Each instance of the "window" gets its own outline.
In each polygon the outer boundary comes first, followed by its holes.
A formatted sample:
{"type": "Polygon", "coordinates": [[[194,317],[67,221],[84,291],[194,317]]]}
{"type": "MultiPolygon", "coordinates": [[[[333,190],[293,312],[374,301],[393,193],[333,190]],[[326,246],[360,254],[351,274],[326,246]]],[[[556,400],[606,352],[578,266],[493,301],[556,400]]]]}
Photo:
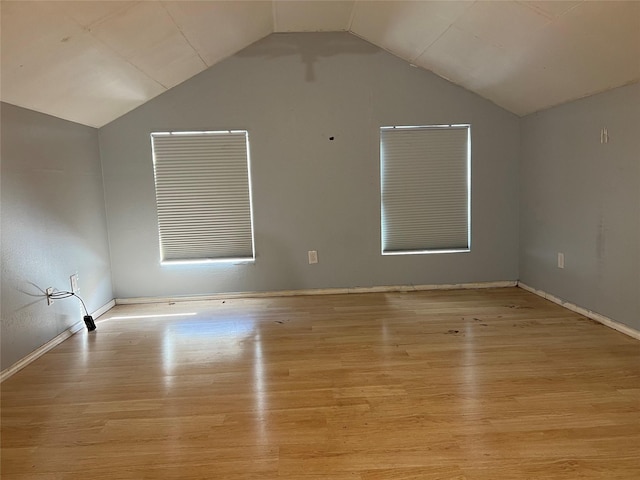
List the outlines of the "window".
{"type": "Polygon", "coordinates": [[[412,127],[399,126],[380,128],[382,255],[462,252],[470,250],[470,125],[440,125],[412,127]]]}
{"type": "Polygon", "coordinates": [[[172,132],[151,134],[152,143],[161,256],[161,263],[192,263],[223,261],[252,261],[254,257],[248,135],[247,131],[217,131],[213,132],[172,132]]]}

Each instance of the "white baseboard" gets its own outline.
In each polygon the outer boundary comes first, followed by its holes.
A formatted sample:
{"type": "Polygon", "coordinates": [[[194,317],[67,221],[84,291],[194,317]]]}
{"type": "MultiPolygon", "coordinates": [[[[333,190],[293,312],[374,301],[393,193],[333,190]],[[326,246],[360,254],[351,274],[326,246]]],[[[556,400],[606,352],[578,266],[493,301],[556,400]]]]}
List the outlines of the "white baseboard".
{"type": "Polygon", "coordinates": [[[58,345],[82,329],[84,325],[84,321],[79,321],[49,341],[1,372],[0,373],[0,383],[2,382],[58,345]]]}
{"type": "Polygon", "coordinates": [[[94,320],[96,320],[105,313],[115,306],[116,304],[115,300],[113,299],[92,313],[94,320]]]}
{"type": "MultiPolygon", "coordinates": [[[[117,299],[112,300],[91,314],[96,319],[117,305],[160,303],[173,302],[215,300],[235,298],[260,298],[284,296],[323,295],[367,293],[402,292],[437,290],[469,289],[519,287],[577,313],[592,319],[631,337],[640,340],[640,332],[624,324],[615,321],[605,316],[578,306],[546,292],[539,290],[517,281],[499,281],[491,282],[452,284],[412,285],[365,287],[295,290],[260,292],[242,292],[207,295],[172,297],[144,297],[117,299]]],[[[54,338],[8,368],[0,372],[0,383],[76,333],[84,327],[84,321],[79,321],[54,338]]]]}
{"type": "MultiPolygon", "coordinates": [[[[79,331],[83,329],[84,325],[84,321],[79,321],[71,326],[61,333],[20,360],[4,370],[0,371],[0,383],[2,382],[46,353],[79,331]]],[[[101,307],[91,314],[96,319],[115,306],[115,301],[112,300],[101,307]]]]}
{"type": "Polygon", "coordinates": [[[199,301],[244,298],[284,297],[291,296],[326,295],[365,293],[403,292],[435,290],[470,289],[516,287],[518,281],[498,281],[492,282],[454,284],[414,285],[386,286],[316,289],[290,290],[258,292],[243,292],[223,293],[207,295],[168,297],[151,297],[117,298],[115,301],[117,305],[144,304],[190,301],[199,301]]]}
{"type": "Polygon", "coordinates": [[[518,287],[537,295],[572,311],[579,314],[594,320],[606,326],[616,330],[635,339],[640,340],[640,331],[595,312],[576,305],[546,292],[531,287],[521,282],[518,282],[518,287]]]}

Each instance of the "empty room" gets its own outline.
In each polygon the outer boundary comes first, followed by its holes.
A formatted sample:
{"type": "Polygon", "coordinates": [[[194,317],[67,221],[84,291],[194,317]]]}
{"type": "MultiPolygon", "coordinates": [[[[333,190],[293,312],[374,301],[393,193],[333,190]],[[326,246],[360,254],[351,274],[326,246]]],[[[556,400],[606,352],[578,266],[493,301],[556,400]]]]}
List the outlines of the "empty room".
{"type": "Polygon", "coordinates": [[[6,480],[115,479],[268,479],[351,480],[638,479],[640,470],[640,1],[1,1],[0,134],[1,257],[0,474],[6,480]]]}

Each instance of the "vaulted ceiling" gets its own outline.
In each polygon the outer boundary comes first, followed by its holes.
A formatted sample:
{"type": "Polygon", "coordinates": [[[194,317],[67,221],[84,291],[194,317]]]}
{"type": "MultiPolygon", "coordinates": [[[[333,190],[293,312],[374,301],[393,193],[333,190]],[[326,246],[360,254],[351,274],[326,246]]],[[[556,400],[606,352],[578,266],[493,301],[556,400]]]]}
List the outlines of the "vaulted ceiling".
{"type": "Polygon", "coordinates": [[[427,69],[490,100],[516,114],[523,115],[581,97],[640,80],[640,1],[589,1],[179,1],[1,1],[1,97],[3,101],[95,127],[103,125],[273,32],[348,31],[422,68],[427,69]]]}

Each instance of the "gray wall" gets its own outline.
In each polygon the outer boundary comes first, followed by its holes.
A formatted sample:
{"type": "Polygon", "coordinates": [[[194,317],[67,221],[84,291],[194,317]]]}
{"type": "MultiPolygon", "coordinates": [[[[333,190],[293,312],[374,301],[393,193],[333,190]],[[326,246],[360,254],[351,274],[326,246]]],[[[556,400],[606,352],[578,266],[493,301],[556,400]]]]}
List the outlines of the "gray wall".
{"type": "Polygon", "coordinates": [[[620,88],[525,117],[521,123],[522,147],[521,151],[520,278],[525,283],[640,330],[640,83],[620,88]],[[610,142],[600,145],[600,128],[608,128],[610,142]],[[557,269],[557,252],[565,253],[565,269],[557,269]]]}
{"type": "Polygon", "coordinates": [[[640,330],[640,109],[640,85],[628,86],[519,119],[475,95],[347,34],[278,34],[269,37],[99,130],[2,103],[1,222],[2,272],[1,301],[1,369],[5,369],[80,320],[82,313],[74,298],[46,307],[45,287],[68,288],[69,275],[79,272],[81,292],[92,312],[115,297],[192,295],[221,292],[510,280],[516,279],[640,330]],[[160,266],[149,133],[153,131],[244,128],[250,132],[255,212],[256,262],[252,265],[160,266]],[[380,253],[378,128],[382,125],[472,123],[472,253],[459,254],[381,257],[380,253]],[[306,251],[318,249],[320,264],[307,265],[306,251]],[[601,127],[607,127],[612,140],[604,146],[599,143],[601,127]],[[556,269],[556,253],[566,254],[566,269],[556,269]],[[107,211],[106,217],[98,142],[98,135],[103,164],[107,211]],[[107,227],[108,219],[114,284],[112,292],[107,227]]]}
{"type": "Polygon", "coordinates": [[[80,293],[91,312],[113,299],[110,273],[102,181],[97,130],[7,104],[1,104],[1,269],[1,370],[5,369],[83,318],[79,302],[72,298],[58,301],[48,307],[44,291],[47,287],[70,289],[69,275],[79,273],[80,293]]]}
{"type": "Polygon", "coordinates": [[[516,280],[518,276],[518,186],[519,118],[493,104],[426,71],[411,67],[405,62],[347,33],[323,34],[273,34],[99,130],[115,294],[116,298],[202,294],[221,292],[516,280]],[[150,135],[153,131],[248,129],[251,147],[256,251],[255,265],[160,266],[150,135]],[[378,130],[381,125],[472,123],[472,252],[463,254],[380,256],[379,155],[378,130]],[[307,250],[318,250],[319,265],[307,264],[307,250]]]}

